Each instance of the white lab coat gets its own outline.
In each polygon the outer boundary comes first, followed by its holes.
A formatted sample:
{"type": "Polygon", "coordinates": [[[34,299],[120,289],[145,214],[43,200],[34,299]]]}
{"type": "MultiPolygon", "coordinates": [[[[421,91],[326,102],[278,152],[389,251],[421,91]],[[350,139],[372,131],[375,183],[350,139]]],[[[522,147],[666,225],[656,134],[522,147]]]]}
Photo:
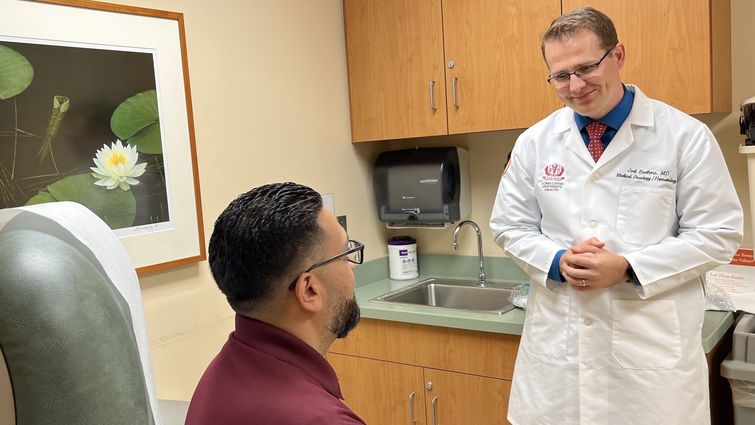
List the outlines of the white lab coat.
{"type": "Polygon", "coordinates": [[[557,424],[606,425],[686,425],[709,424],[708,381],[706,361],[700,340],[705,305],[701,274],[730,260],[742,239],[742,210],[718,144],[708,128],[695,119],[663,103],[648,98],[635,86],[626,86],[635,93],[632,111],[596,164],[590,156],[569,108],[560,109],[524,132],[516,142],[509,165],[501,180],[490,222],[496,241],[531,278],[531,291],[510,395],[508,419],[515,425],[557,424]],[[593,236],[606,243],[606,249],[627,257],[642,285],[622,282],[608,288],[579,292],[546,277],[556,252],[593,236]]]}

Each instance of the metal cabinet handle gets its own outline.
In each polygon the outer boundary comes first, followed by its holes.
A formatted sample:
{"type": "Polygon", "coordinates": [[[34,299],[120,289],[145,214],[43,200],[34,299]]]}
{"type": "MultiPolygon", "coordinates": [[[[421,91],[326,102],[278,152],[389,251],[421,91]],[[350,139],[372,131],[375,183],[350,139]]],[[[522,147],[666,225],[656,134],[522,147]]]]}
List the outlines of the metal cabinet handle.
{"type": "Polygon", "coordinates": [[[429,85],[429,91],[430,107],[431,111],[435,112],[437,108],[436,108],[435,104],[434,95],[434,90],[435,80],[430,80],[429,85]]]}
{"type": "Polygon", "coordinates": [[[439,396],[437,396],[432,399],[432,421],[433,425],[440,425],[437,421],[437,403],[439,396]]]}
{"type": "Polygon", "coordinates": [[[409,396],[409,402],[408,400],[409,408],[409,415],[410,423],[414,424],[415,423],[417,422],[414,410],[414,404],[415,394],[413,391],[409,396]]]}
{"type": "Polygon", "coordinates": [[[458,102],[457,101],[457,83],[458,77],[453,77],[452,80],[452,103],[454,107],[458,108],[459,106],[458,102]]]}

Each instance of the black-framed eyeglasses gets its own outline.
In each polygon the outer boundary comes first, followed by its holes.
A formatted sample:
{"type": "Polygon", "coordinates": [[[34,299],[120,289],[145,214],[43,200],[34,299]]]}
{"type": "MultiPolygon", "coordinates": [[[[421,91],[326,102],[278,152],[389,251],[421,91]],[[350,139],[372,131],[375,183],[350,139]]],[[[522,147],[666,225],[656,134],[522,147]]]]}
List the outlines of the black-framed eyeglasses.
{"type": "Polygon", "coordinates": [[[585,77],[588,77],[595,72],[607,56],[614,50],[616,46],[614,46],[606,52],[600,60],[592,64],[582,65],[572,72],[563,72],[549,77],[546,81],[556,86],[561,87],[569,84],[571,80],[571,75],[575,75],[576,77],[584,80],[585,77]]]}
{"type": "MultiPolygon", "coordinates": [[[[345,251],[313,265],[301,273],[307,273],[318,267],[328,264],[345,256],[350,263],[357,264],[362,264],[363,260],[363,256],[364,244],[354,240],[348,240],[348,246],[345,251]]],[[[300,273],[294,281],[289,285],[288,290],[290,291],[294,289],[300,273]]]]}

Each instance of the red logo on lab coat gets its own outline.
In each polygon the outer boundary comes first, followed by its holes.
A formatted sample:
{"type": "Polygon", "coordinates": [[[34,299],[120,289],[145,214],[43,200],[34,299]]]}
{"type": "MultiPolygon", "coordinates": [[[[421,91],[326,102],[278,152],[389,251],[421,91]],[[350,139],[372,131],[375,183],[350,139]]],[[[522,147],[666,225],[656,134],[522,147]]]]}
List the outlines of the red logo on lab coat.
{"type": "Polygon", "coordinates": [[[544,168],[545,176],[544,174],[543,179],[548,180],[560,180],[564,179],[563,175],[565,171],[564,167],[557,163],[553,163],[548,165],[544,168]]]}

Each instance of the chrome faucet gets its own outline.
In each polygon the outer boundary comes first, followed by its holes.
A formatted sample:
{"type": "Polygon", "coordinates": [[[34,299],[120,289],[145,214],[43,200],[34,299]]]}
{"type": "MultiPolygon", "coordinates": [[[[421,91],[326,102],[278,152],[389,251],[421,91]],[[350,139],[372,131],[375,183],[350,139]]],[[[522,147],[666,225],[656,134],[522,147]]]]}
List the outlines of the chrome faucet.
{"type": "Polygon", "coordinates": [[[478,252],[479,262],[479,279],[478,286],[482,287],[486,287],[486,277],[484,269],[484,262],[482,242],[482,237],[480,229],[477,224],[470,220],[466,220],[459,223],[456,227],[453,233],[452,240],[452,246],[453,250],[458,250],[457,236],[461,229],[463,225],[468,224],[472,226],[475,229],[477,237],[478,252]]]}

